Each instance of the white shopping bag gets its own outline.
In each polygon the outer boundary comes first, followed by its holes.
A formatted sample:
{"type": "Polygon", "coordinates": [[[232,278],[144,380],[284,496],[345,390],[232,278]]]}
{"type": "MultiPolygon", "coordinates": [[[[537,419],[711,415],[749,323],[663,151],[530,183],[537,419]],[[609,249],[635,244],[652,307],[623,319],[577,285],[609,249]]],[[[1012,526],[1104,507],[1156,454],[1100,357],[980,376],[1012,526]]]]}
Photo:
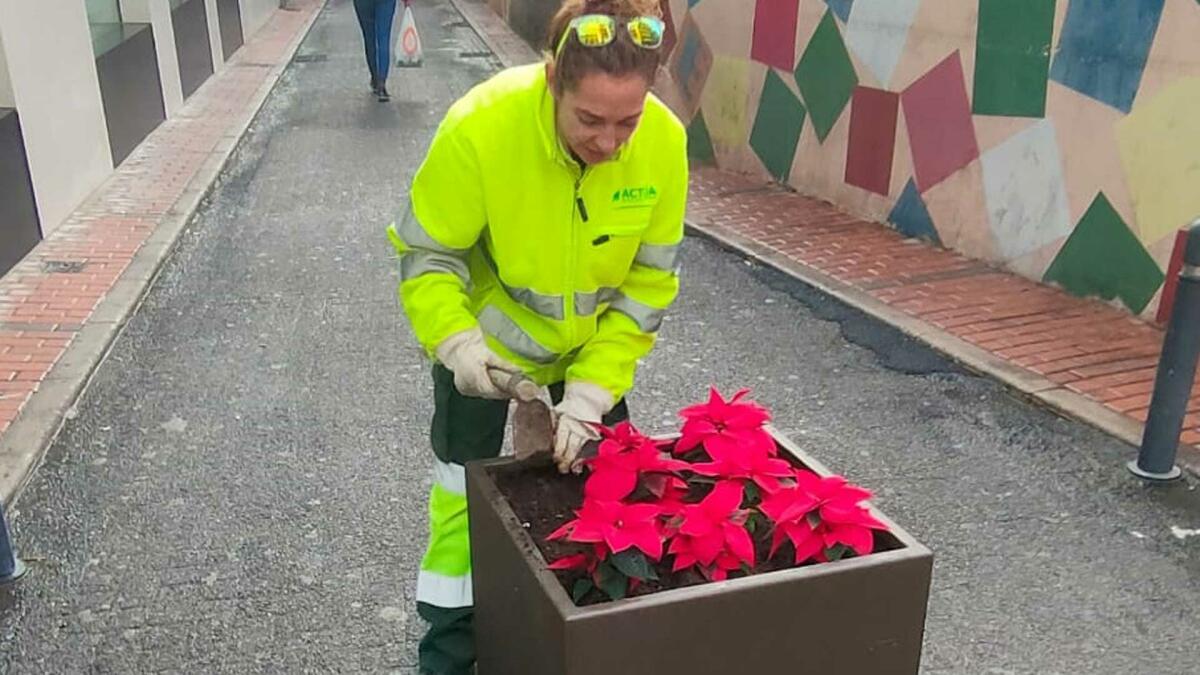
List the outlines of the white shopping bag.
{"type": "Polygon", "coordinates": [[[398,40],[396,65],[402,67],[415,67],[420,66],[423,58],[421,44],[411,7],[410,0],[406,0],[398,40]]]}

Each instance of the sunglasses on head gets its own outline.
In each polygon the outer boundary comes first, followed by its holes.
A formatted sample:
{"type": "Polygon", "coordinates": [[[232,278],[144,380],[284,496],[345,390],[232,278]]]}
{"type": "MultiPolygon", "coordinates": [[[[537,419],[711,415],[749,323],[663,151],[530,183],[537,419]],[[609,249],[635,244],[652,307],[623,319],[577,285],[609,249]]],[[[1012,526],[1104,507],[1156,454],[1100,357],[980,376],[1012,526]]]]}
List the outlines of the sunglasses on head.
{"type": "MultiPolygon", "coordinates": [[[[560,56],[570,34],[574,32],[581,45],[591,48],[602,47],[612,43],[616,37],[618,20],[615,16],[599,14],[588,14],[573,19],[564,32],[555,50],[555,59],[560,56]]],[[[657,49],[662,45],[665,28],[664,22],[657,17],[641,16],[625,20],[625,26],[634,44],[646,49],[657,49]]]]}

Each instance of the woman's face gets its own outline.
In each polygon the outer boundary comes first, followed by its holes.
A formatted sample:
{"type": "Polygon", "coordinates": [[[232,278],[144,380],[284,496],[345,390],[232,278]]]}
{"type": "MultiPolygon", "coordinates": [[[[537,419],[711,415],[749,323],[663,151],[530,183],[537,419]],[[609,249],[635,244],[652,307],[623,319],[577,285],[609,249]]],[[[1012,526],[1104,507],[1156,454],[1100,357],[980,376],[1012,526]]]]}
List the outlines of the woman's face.
{"type": "Polygon", "coordinates": [[[599,164],[610,159],[635,131],[643,111],[649,88],[647,82],[641,75],[635,73],[617,77],[601,72],[593,72],[584,76],[573,90],[556,93],[558,133],[570,150],[587,165],[599,164]]]}

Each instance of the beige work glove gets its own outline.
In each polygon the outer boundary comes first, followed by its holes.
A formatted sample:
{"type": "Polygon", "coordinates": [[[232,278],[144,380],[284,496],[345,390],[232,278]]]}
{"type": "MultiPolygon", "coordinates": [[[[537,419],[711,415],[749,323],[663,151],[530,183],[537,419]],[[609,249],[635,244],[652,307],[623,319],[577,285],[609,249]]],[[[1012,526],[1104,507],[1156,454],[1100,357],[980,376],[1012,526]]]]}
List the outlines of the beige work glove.
{"type": "Polygon", "coordinates": [[[568,382],[565,387],[563,399],[555,408],[556,427],[554,456],[556,465],[561,473],[572,471],[579,472],[582,466],[576,461],[584,444],[591,440],[597,440],[601,437],[594,425],[600,424],[603,416],[609,412],[614,404],[613,398],[607,389],[587,382],[568,382]]]}
{"type": "Polygon", "coordinates": [[[519,368],[494,353],[487,345],[480,327],[477,327],[451,335],[435,348],[436,354],[439,361],[453,372],[455,387],[463,396],[499,400],[510,398],[509,394],[496,386],[488,372],[489,367],[512,373],[519,372],[519,368]]]}

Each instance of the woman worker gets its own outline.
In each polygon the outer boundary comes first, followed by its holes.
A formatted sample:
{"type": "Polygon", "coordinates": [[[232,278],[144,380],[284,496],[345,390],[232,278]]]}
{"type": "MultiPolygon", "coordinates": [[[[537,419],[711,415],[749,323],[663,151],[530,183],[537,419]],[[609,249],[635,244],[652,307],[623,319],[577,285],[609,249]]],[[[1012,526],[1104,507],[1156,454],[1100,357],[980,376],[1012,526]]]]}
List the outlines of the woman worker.
{"type": "Polygon", "coordinates": [[[429,542],[417,583],[418,611],[431,625],[420,646],[420,672],[440,675],[469,673],[474,662],[470,560],[463,464],[470,460],[495,457],[501,449],[509,403],[488,370],[519,371],[549,388],[555,403],[555,460],[561,472],[576,469],[582,444],[598,437],[594,423],[612,424],[628,416],[623,396],[632,388],[637,362],[652,350],[662,318],[678,293],[676,258],[681,244],[688,178],[685,129],[671,111],[649,92],[659,67],[664,30],[657,0],[566,0],[551,22],[546,62],[508,69],[475,87],[448,110],[414,179],[407,214],[388,234],[400,257],[402,304],[419,342],[435,360],[431,443],[436,456],[429,542]]]}

